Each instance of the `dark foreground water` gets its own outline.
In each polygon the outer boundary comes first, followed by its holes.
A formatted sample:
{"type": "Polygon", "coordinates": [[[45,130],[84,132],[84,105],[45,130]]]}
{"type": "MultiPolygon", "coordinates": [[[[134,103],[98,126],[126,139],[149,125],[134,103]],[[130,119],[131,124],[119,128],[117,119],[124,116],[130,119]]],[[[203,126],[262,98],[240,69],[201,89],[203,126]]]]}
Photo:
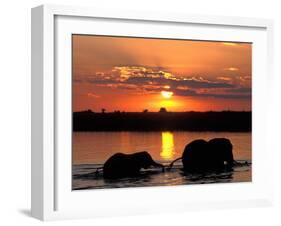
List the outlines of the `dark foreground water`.
{"type": "Polygon", "coordinates": [[[169,171],[162,172],[162,170],[158,169],[143,170],[140,177],[134,178],[126,178],[115,180],[104,180],[101,172],[97,174],[95,168],[102,165],[90,164],[75,165],[73,168],[73,186],[72,186],[74,190],[87,189],[115,188],[135,187],[158,186],[170,186],[174,185],[195,184],[217,183],[238,182],[246,182],[251,181],[251,163],[245,164],[244,161],[240,161],[241,165],[234,167],[234,170],[231,172],[215,173],[211,173],[203,175],[195,174],[188,174],[184,173],[181,169],[181,165],[177,165],[169,171]]]}
{"type": "Polygon", "coordinates": [[[251,161],[252,157],[251,142],[251,133],[207,132],[90,132],[86,133],[82,132],[75,132],[73,135],[73,151],[72,186],[73,190],[82,189],[117,188],[128,187],[163,186],[190,184],[219,183],[236,182],[248,182],[252,180],[251,161]],[[226,172],[218,174],[196,175],[189,175],[182,172],[180,160],[171,171],[167,171],[163,172],[159,169],[153,169],[143,170],[140,177],[136,178],[127,178],[116,180],[104,180],[101,172],[96,174],[96,168],[101,167],[106,160],[116,152],[131,153],[139,151],[147,151],[152,155],[153,159],[167,166],[173,160],[180,157],[186,144],[195,139],[202,139],[209,140],[216,137],[224,137],[230,139],[233,145],[233,152],[235,160],[238,160],[241,164],[235,166],[233,172],[226,172]],[[247,161],[248,164],[243,164],[247,161]]]}

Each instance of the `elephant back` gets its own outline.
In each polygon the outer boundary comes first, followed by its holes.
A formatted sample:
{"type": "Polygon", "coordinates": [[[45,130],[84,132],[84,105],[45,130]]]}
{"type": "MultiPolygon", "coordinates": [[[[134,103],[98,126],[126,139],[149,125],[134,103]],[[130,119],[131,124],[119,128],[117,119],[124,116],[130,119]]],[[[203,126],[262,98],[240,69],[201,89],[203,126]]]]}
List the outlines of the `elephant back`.
{"type": "Polygon", "coordinates": [[[104,163],[103,170],[104,177],[109,179],[120,178],[118,177],[129,176],[135,174],[138,172],[138,169],[132,160],[131,155],[129,155],[121,153],[117,153],[112,156],[104,163]]]}
{"type": "Polygon", "coordinates": [[[207,164],[207,160],[206,157],[208,154],[208,142],[202,139],[198,139],[193,141],[186,145],[182,157],[182,161],[184,169],[184,171],[193,172],[197,172],[204,171],[207,164]]]}

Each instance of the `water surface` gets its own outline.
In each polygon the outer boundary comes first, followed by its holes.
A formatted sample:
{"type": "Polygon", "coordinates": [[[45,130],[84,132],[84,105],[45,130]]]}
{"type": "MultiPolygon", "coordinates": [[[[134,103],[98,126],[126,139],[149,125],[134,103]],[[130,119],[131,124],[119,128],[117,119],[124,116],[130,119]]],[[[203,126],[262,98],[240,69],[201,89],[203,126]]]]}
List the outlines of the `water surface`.
{"type": "Polygon", "coordinates": [[[167,131],[163,132],[73,132],[73,189],[109,188],[122,187],[158,186],[165,185],[172,185],[212,183],[238,182],[251,181],[251,133],[212,132],[170,132],[167,131]],[[100,166],[111,156],[116,152],[131,153],[139,151],[148,151],[156,161],[166,164],[181,156],[186,144],[196,139],[202,139],[209,140],[216,137],[224,137],[230,139],[233,145],[233,153],[235,160],[238,160],[241,164],[235,167],[233,172],[227,172],[218,174],[198,175],[189,175],[182,172],[180,160],[171,171],[167,171],[163,173],[158,169],[142,170],[142,176],[138,178],[126,178],[116,181],[104,180],[101,174],[96,174],[95,169],[100,166]],[[246,160],[248,164],[244,164],[246,160]]]}

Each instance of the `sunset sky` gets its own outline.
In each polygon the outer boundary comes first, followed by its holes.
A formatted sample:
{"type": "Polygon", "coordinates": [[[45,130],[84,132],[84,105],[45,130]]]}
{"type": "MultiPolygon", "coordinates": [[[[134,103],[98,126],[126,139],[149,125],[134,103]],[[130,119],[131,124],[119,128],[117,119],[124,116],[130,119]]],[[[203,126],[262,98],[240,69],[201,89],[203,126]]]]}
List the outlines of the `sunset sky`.
{"type": "Polygon", "coordinates": [[[247,43],[238,43],[182,40],[152,39],[99,36],[73,35],[73,111],[80,111],[90,109],[99,113],[103,107],[108,112],[117,110],[131,112],[139,112],[145,109],[152,111],[159,111],[160,107],[164,107],[169,111],[192,111],[251,110],[251,77],[252,45],[247,43]]]}

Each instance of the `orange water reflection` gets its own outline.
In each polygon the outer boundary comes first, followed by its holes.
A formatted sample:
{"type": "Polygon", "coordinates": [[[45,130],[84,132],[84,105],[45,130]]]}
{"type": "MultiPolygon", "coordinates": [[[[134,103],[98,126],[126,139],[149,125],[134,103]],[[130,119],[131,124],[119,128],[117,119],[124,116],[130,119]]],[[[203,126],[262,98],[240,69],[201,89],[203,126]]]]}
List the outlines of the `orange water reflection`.
{"type": "Polygon", "coordinates": [[[162,132],[162,150],[160,154],[161,157],[165,160],[171,160],[173,159],[175,154],[174,145],[174,138],[173,133],[169,132],[162,132]]]}

